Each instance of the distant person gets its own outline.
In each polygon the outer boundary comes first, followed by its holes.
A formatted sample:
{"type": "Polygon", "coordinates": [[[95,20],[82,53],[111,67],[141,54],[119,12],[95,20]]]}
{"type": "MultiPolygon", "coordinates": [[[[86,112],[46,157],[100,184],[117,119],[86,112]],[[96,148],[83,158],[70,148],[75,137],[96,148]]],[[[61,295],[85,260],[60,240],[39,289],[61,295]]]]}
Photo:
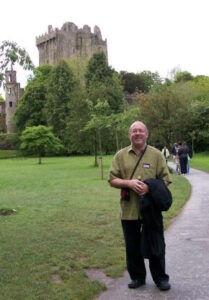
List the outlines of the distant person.
{"type": "Polygon", "coordinates": [[[168,168],[164,159],[160,151],[153,147],[147,145],[148,131],[144,123],[137,121],[129,127],[129,138],[131,142],[130,146],[124,148],[117,152],[113,159],[109,175],[109,182],[112,187],[121,189],[121,221],[125,240],[127,269],[130,275],[131,281],[127,286],[131,289],[138,288],[146,283],[146,271],[144,258],[149,258],[149,266],[153,280],[159,289],[165,291],[170,289],[169,277],[166,273],[165,266],[165,247],[163,225],[162,210],[167,210],[171,204],[172,198],[170,192],[167,187],[170,181],[168,168]]]}
{"type": "Polygon", "coordinates": [[[166,146],[167,145],[165,145],[162,150],[163,151],[161,151],[166,161],[166,164],[170,155],[169,151],[166,146]]]}
{"type": "Polygon", "coordinates": [[[176,154],[178,145],[179,144],[175,143],[174,144],[171,151],[172,157],[175,162],[175,160],[176,154]]]}
{"type": "Polygon", "coordinates": [[[187,169],[188,159],[189,149],[185,142],[183,142],[178,151],[179,158],[181,171],[181,174],[187,174],[187,169]]]}
{"type": "Polygon", "coordinates": [[[180,176],[181,172],[180,164],[178,151],[182,145],[182,144],[180,141],[178,144],[177,142],[176,149],[175,162],[176,166],[176,170],[177,174],[179,174],[180,176]]]}
{"type": "Polygon", "coordinates": [[[190,167],[190,159],[192,158],[193,154],[189,147],[187,146],[189,150],[189,152],[187,156],[187,172],[189,175],[190,167]]]}

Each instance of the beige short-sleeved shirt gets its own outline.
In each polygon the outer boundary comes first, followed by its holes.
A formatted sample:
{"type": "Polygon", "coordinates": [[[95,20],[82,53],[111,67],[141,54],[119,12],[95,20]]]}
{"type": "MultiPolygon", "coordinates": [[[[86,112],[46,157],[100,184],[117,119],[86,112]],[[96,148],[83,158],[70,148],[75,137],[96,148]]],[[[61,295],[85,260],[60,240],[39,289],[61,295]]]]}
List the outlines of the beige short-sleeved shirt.
{"type": "MultiPolygon", "coordinates": [[[[169,173],[168,168],[161,152],[155,148],[148,145],[146,150],[134,174],[133,179],[137,179],[139,175],[142,181],[150,178],[154,179],[156,178],[160,178],[167,182],[171,182],[169,177],[169,173]]],[[[130,179],[133,170],[139,158],[132,148],[132,145],[122,149],[116,153],[113,159],[109,174],[109,182],[116,178],[126,179],[130,179]]],[[[132,191],[130,193],[130,200],[128,201],[120,200],[121,206],[121,219],[128,220],[136,220],[142,217],[140,215],[138,195],[132,191]]]]}

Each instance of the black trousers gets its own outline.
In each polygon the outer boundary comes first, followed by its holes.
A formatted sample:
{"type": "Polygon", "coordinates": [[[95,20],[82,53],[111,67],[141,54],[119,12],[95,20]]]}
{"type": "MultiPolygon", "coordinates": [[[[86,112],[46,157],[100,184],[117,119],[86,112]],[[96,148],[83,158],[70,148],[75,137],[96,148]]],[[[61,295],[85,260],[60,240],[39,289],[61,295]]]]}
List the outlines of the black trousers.
{"type": "Polygon", "coordinates": [[[187,172],[187,164],[188,160],[187,156],[185,157],[180,157],[179,159],[180,163],[181,171],[182,174],[186,174],[187,172]]]}
{"type": "MultiPolygon", "coordinates": [[[[139,280],[145,281],[146,275],[146,270],[145,266],[144,259],[141,253],[141,225],[142,225],[140,220],[121,220],[124,235],[126,250],[126,255],[127,269],[132,280],[138,279],[139,280]]],[[[153,281],[157,284],[162,280],[169,280],[169,276],[165,272],[165,255],[158,257],[154,256],[149,258],[149,266],[153,281]]]]}

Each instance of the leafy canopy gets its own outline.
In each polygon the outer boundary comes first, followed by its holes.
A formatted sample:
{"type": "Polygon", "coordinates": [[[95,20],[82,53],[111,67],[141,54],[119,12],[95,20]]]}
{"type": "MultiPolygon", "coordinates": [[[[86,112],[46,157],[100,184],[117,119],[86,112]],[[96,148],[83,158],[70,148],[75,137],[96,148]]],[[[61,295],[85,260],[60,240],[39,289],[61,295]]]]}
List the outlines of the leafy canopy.
{"type": "Polygon", "coordinates": [[[17,43],[8,41],[3,41],[0,46],[0,87],[5,80],[5,71],[9,70],[13,70],[13,67],[16,63],[20,65],[25,70],[33,70],[34,66],[31,60],[29,55],[24,48],[18,47],[17,43]]]}
{"type": "Polygon", "coordinates": [[[37,126],[27,127],[23,132],[21,138],[21,142],[20,149],[25,151],[30,154],[37,154],[39,158],[39,164],[41,164],[41,157],[46,153],[54,153],[59,152],[62,148],[62,146],[58,138],[53,135],[51,128],[44,126],[41,125],[37,126]]]}

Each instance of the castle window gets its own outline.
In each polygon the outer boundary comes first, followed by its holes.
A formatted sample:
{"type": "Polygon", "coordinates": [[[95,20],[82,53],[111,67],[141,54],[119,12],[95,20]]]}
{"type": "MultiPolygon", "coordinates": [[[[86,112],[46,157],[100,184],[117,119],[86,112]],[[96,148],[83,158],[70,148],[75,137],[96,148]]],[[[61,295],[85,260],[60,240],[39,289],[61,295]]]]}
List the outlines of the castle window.
{"type": "Polygon", "coordinates": [[[10,100],[9,105],[9,107],[12,107],[12,103],[13,104],[10,100]]]}
{"type": "Polygon", "coordinates": [[[8,88],[8,94],[10,95],[12,91],[12,88],[8,88]]]}
{"type": "Polygon", "coordinates": [[[8,77],[8,82],[12,82],[12,75],[10,73],[8,77]]]}

